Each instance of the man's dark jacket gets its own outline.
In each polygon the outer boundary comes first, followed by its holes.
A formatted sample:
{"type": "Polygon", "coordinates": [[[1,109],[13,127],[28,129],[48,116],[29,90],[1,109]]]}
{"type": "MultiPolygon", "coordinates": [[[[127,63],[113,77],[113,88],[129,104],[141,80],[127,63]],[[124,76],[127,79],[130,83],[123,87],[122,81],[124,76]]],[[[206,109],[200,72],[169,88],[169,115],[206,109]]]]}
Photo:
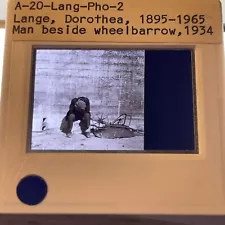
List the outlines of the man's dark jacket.
{"type": "Polygon", "coordinates": [[[69,110],[66,115],[66,120],[67,120],[69,115],[72,114],[76,115],[75,116],[75,121],[80,120],[82,120],[84,116],[85,113],[89,113],[90,115],[90,102],[88,98],[86,97],[78,97],[80,98],[76,98],[72,99],[69,107],[69,110]],[[78,100],[81,100],[85,102],[86,103],[86,107],[84,111],[80,111],[76,109],[75,105],[78,100]]]}

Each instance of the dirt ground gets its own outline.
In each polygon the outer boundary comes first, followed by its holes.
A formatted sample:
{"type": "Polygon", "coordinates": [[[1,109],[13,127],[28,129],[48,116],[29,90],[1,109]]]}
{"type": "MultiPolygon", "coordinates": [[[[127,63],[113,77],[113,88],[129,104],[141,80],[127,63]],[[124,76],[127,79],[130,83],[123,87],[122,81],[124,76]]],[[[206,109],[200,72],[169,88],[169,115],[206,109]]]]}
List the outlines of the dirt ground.
{"type": "Polygon", "coordinates": [[[49,150],[47,151],[53,150],[60,151],[58,150],[74,151],[79,150],[77,151],[86,150],[84,151],[91,150],[114,150],[127,151],[125,150],[132,151],[134,150],[139,151],[144,151],[144,136],[138,136],[130,138],[114,139],[97,138],[92,134],[90,138],[87,138],[81,134],[79,127],[75,125],[73,129],[73,134],[71,138],[66,137],[64,133],[59,130],[54,129],[50,129],[43,131],[32,132],[32,144],[31,149],[34,150],[49,150]]]}

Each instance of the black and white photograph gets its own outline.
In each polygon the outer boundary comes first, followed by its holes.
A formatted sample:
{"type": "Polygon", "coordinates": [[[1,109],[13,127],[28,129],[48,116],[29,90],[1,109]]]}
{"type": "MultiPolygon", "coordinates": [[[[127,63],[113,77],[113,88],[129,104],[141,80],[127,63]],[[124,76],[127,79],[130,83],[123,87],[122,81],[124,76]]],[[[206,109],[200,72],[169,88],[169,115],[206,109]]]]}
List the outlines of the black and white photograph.
{"type": "Polygon", "coordinates": [[[30,145],[31,150],[39,151],[139,151],[144,151],[144,103],[145,51],[133,49],[118,50],[104,49],[36,49],[33,64],[34,64],[33,75],[33,97],[31,102],[32,108],[30,145]]]}

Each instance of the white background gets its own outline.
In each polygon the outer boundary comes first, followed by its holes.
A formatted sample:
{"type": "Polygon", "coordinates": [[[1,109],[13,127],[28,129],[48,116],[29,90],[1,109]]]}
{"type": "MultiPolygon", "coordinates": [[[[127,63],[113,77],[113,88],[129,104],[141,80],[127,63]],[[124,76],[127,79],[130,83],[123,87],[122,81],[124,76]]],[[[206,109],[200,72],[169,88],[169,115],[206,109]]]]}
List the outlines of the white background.
{"type": "Polygon", "coordinates": [[[4,29],[0,29],[0,98],[1,96],[1,86],[2,76],[3,60],[4,48],[4,44],[5,36],[4,38],[5,32],[5,30],[4,29]]]}
{"type": "Polygon", "coordinates": [[[0,20],[5,20],[6,16],[6,10],[7,0],[0,0],[0,20]]]}

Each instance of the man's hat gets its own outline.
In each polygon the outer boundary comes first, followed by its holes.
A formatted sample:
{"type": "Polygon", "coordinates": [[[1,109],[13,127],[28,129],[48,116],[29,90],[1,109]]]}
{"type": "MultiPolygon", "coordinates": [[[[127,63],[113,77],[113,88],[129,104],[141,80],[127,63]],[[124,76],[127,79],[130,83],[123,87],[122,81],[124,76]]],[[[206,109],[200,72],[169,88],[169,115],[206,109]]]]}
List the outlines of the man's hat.
{"type": "Polygon", "coordinates": [[[86,107],[86,103],[83,101],[79,99],[76,104],[77,107],[83,110],[85,110],[86,107]]]}

